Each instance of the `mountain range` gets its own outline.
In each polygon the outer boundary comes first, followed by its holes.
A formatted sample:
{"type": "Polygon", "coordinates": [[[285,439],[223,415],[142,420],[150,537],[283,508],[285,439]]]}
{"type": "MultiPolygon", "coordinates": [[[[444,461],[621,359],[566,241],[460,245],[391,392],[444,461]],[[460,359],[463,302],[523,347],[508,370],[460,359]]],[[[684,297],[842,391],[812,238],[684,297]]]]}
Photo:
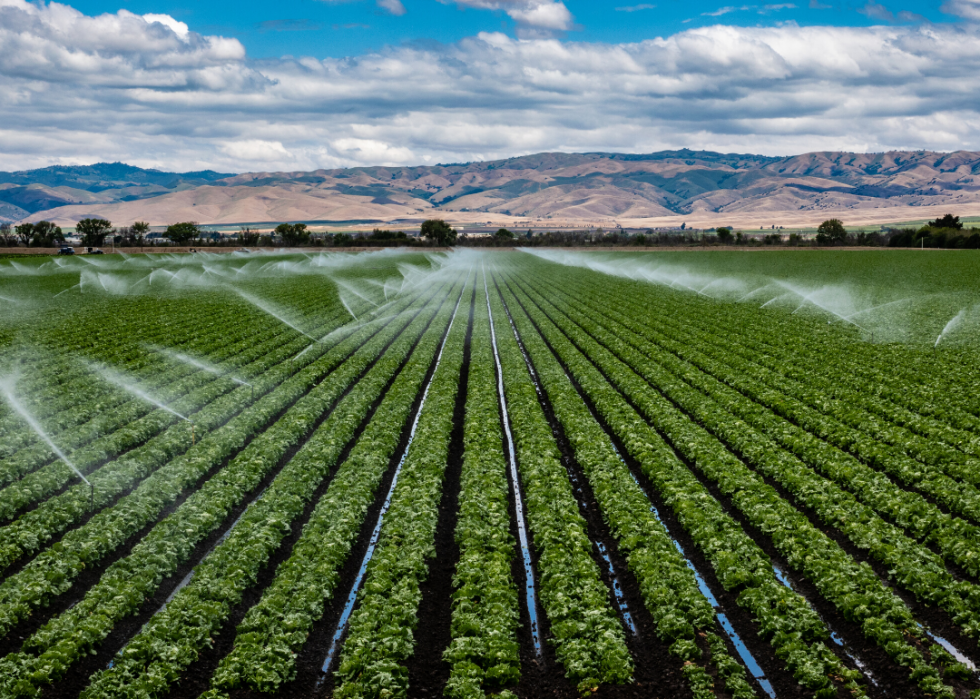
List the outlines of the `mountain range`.
{"type": "Polygon", "coordinates": [[[51,220],[68,227],[81,218],[100,216],[124,226],[137,219],[160,225],[186,220],[215,225],[254,224],[299,221],[323,224],[407,224],[438,216],[461,224],[550,226],[621,225],[625,227],[669,225],[812,225],[834,214],[852,223],[892,222],[927,218],[948,211],[963,216],[980,216],[980,152],[939,153],[929,151],[873,153],[819,152],[785,158],[683,150],[640,155],[605,153],[543,153],[495,161],[406,167],[363,167],[305,172],[259,172],[232,174],[209,171],[174,173],[143,169],[119,163],[54,167],[0,175],[0,222],[51,220]]]}

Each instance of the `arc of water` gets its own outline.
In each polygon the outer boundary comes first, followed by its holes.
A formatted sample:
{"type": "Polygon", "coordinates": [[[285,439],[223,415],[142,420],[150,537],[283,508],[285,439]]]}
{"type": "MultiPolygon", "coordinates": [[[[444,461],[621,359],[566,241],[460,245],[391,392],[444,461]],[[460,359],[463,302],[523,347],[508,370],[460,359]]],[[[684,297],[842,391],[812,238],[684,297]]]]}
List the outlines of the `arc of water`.
{"type": "Polygon", "coordinates": [[[246,292],[236,289],[232,289],[241,297],[267,314],[275,318],[285,325],[308,338],[315,341],[315,339],[295,325],[284,318],[273,310],[268,304],[246,292]]]}
{"type": "Polygon", "coordinates": [[[0,390],[11,409],[18,413],[31,428],[68,467],[90,488],[92,505],[94,505],[94,486],[68,458],[62,450],[58,447],[33,415],[19,400],[15,391],[16,384],[18,377],[14,375],[8,375],[0,378],[0,390]]]}
{"type": "Polygon", "coordinates": [[[878,305],[849,314],[846,318],[849,319],[883,308],[902,303],[909,302],[913,300],[911,297],[906,298],[878,305]]]}
{"type": "Polygon", "coordinates": [[[89,363],[89,367],[109,382],[138,397],[168,412],[185,421],[192,422],[189,418],[183,415],[169,407],[160,400],[152,396],[128,380],[120,374],[106,367],[89,363]]]}

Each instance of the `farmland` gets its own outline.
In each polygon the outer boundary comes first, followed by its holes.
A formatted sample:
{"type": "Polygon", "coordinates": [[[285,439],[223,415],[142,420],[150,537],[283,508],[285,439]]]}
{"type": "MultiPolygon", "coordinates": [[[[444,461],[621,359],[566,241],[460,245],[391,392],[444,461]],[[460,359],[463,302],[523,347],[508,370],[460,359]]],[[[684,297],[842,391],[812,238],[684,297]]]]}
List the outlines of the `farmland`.
{"type": "Polygon", "coordinates": [[[0,260],[0,697],[166,698],[427,697],[940,697],[980,697],[980,279],[972,251],[583,253],[554,250],[397,252],[120,256],[0,260]]]}

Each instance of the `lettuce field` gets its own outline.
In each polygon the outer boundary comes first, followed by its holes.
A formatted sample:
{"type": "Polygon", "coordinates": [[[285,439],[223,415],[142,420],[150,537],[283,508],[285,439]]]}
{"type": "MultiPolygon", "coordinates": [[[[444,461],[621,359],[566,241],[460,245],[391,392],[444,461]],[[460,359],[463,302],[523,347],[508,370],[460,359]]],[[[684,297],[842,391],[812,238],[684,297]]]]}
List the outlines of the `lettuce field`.
{"type": "Polygon", "coordinates": [[[0,259],[0,697],[105,698],[686,697],[717,698],[980,697],[980,262],[972,251],[581,252],[539,251],[213,254],[0,259]]]}

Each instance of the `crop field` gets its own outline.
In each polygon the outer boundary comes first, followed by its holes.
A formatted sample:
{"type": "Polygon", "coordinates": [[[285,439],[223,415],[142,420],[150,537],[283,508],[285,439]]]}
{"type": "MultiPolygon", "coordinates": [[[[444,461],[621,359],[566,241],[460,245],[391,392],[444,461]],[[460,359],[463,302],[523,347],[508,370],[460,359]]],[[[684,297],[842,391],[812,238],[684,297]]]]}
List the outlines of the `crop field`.
{"type": "Polygon", "coordinates": [[[594,253],[555,250],[396,252],[154,255],[0,260],[0,698],[512,697],[895,698],[980,696],[980,262],[974,251],[594,253]]]}

